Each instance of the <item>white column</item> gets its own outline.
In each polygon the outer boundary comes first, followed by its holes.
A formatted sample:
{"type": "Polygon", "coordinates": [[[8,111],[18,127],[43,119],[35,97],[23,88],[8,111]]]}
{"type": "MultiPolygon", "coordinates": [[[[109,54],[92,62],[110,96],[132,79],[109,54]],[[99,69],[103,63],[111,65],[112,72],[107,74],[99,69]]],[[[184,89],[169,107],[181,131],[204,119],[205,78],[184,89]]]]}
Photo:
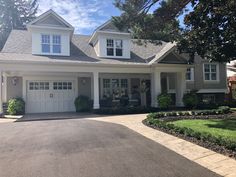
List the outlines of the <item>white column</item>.
{"type": "Polygon", "coordinates": [[[2,72],[0,69],[0,116],[3,112],[3,108],[2,101],[2,72]]]}
{"type": "Polygon", "coordinates": [[[176,106],[182,107],[183,106],[184,106],[182,99],[183,99],[184,94],[186,91],[186,72],[184,69],[182,72],[178,72],[177,74],[176,91],[176,106]]]}
{"type": "Polygon", "coordinates": [[[154,70],[152,74],[151,83],[151,89],[153,90],[151,90],[152,104],[151,102],[152,107],[158,107],[157,97],[161,92],[161,73],[160,71],[156,71],[154,70]]]}
{"type": "Polygon", "coordinates": [[[99,76],[98,72],[93,72],[93,91],[94,95],[93,93],[94,96],[93,101],[94,99],[93,105],[93,109],[98,109],[100,108],[99,101],[99,78],[98,74],[99,76]]]}

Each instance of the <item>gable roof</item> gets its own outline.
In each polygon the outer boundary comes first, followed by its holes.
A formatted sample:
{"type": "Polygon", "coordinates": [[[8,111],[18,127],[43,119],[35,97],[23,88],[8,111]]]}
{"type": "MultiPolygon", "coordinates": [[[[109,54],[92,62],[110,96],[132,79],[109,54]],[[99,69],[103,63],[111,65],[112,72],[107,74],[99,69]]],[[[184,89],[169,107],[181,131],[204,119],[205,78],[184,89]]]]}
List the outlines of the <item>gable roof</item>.
{"type": "Polygon", "coordinates": [[[163,41],[162,45],[156,45],[151,43],[147,43],[146,46],[137,44],[136,40],[131,40],[131,59],[101,58],[97,56],[94,49],[89,43],[91,36],[85,35],[73,35],[71,41],[70,52],[71,56],[46,56],[32,55],[31,33],[26,30],[12,30],[7,41],[2,50],[0,54],[0,60],[17,61],[25,61],[34,62],[38,61],[45,62],[64,62],[90,63],[113,64],[117,64],[126,65],[124,64],[146,65],[156,57],[157,53],[161,52],[165,46],[169,44],[164,42],[163,41]]]}
{"type": "MultiPolygon", "coordinates": [[[[46,24],[42,23],[49,18],[51,18],[55,19],[55,21],[59,24],[61,24],[61,27],[67,29],[74,30],[74,27],[65,20],[54,11],[51,9],[47,11],[39,16],[35,19],[29,23],[27,24],[27,28],[35,26],[39,26],[41,25],[45,26],[45,24],[49,25],[49,26],[53,26],[53,24],[45,23],[46,24]]],[[[58,26],[57,27],[58,29],[58,26]]]]}
{"type": "Polygon", "coordinates": [[[94,40],[95,39],[96,39],[98,33],[113,33],[118,34],[129,35],[130,37],[130,33],[126,30],[120,30],[116,27],[112,21],[112,19],[111,19],[107,21],[106,22],[95,29],[89,41],[89,43],[91,43],[92,44],[94,40]]]}

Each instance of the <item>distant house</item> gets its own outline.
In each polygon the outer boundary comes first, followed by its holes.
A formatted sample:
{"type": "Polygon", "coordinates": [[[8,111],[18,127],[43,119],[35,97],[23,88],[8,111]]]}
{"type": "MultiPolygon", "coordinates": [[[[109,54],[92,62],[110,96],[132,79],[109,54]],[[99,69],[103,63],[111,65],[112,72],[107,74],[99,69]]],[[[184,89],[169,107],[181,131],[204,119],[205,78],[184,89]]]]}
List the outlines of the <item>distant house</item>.
{"type": "Polygon", "coordinates": [[[219,63],[208,63],[197,56],[194,65],[189,65],[186,58],[176,52],[174,43],[170,43],[162,42],[162,45],[155,45],[148,42],[146,46],[137,44],[128,31],[120,31],[113,25],[111,20],[98,27],[91,36],[74,34],[74,28],[60,16],[53,11],[49,10],[35,19],[27,25],[27,30],[13,30],[0,54],[0,81],[2,84],[0,88],[0,112],[2,112],[2,104],[15,97],[22,97],[26,103],[26,113],[59,112],[68,112],[75,111],[74,104],[74,99],[79,95],[83,95],[87,96],[93,100],[93,108],[98,109],[102,107],[120,104],[120,99],[125,97],[129,100],[129,104],[158,107],[156,96],[163,92],[171,93],[173,100],[173,104],[177,106],[183,106],[182,98],[185,92],[192,89],[197,90],[200,99],[208,100],[216,102],[222,101],[227,90],[226,73],[226,65],[219,63]]]}

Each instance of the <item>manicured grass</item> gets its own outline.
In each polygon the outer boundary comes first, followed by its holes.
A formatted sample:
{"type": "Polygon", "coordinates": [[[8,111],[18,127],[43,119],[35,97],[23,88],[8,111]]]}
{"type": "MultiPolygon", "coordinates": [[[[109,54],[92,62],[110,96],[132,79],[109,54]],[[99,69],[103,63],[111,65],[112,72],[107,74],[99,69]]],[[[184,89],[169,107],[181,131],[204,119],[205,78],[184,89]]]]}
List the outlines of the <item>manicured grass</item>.
{"type": "Polygon", "coordinates": [[[176,126],[180,127],[184,127],[189,128],[197,132],[204,133],[204,132],[209,133],[214,136],[217,137],[221,136],[222,137],[227,138],[235,142],[236,142],[236,119],[234,120],[223,120],[212,119],[208,120],[181,120],[170,122],[176,126]]]}

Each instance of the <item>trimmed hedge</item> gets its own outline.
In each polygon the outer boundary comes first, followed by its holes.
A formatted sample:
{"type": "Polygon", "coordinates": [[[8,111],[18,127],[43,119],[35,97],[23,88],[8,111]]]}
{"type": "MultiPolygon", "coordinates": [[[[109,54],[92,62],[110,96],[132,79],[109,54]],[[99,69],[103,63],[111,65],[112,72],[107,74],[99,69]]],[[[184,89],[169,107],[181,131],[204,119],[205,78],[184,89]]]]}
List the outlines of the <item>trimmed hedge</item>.
{"type": "Polygon", "coordinates": [[[217,109],[207,110],[199,110],[187,111],[183,111],[167,112],[158,112],[149,114],[148,117],[150,116],[154,118],[161,118],[179,116],[190,116],[197,115],[195,116],[208,115],[217,115],[226,114],[230,112],[230,107],[226,106],[221,106],[217,109]]]}
{"type": "Polygon", "coordinates": [[[204,142],[209,142],[226,148],[233,151],[236,151],[236,141],[233,141],[227,138],[220,136],[217,137],[212,135],[212,134],[205,132],[198,132],[186,127],[181,127],[175,126],[175,125],[163,120],[157,119],[156,118],[153,114],[150,114],[145,121],[148,125],[157,127],[165,130],[169,132],[174,132],[178,134],[182,134],[182,135],[195,138],[204,142]]]}
{"type": "Polygon", "coordinates": [[[110,108],[102,108],[93,110],[93,113],[98,114],[105,114],[109,115],[122,114],[130,114],[147,113],[154,112],[159,110],[158,108],[146,107],[114,107],[110,108]]]}
{"type": "Polygon", "coordinates": [[[161,109],[168,109],[170,104],[171,104],[172,101],[171,96],[171,95],[167,93],[163,93],[159,95],[158,94],[157,101],[160,108],[161,109]]]}

